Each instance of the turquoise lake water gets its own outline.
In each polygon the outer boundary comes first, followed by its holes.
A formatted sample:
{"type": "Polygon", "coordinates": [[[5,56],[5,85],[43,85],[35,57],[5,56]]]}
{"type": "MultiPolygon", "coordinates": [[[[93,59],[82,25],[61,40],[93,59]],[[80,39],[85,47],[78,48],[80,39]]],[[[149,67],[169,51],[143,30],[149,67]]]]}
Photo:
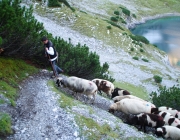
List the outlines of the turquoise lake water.
{"type": "Polygon", "coordinates": [[[164,51],[168,54],[170,63],[174,66],[176,66],[180,67],[180,17],[166,17],[158,19],[150,20],[145,23],[137,25],[136,26],[135,28],[131,29],[131,32],[136,35],[140,35],[146,37],[150,42],[150,43],[155,45],[160,49],[164,51]]]}

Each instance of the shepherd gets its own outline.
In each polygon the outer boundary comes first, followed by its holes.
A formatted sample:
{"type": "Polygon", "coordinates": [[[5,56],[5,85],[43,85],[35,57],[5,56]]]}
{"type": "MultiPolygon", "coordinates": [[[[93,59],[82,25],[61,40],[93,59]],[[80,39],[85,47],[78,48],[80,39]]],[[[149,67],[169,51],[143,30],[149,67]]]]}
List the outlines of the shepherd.
{"type": "Polygon", "coordinates": [[[50,61],[51,65],[54,75],[51,77],[53,78],[57,77],[59,74],[64,72],[61,68],[57,66],[56,61],[57,63],[57,57],[58,59],[57,53],[52,42],[49,40],[48,39],[46,36],[43,36],[41,40],[43,42],[45,49],[45,57],[48,57],[49,61],[50,61]]]}

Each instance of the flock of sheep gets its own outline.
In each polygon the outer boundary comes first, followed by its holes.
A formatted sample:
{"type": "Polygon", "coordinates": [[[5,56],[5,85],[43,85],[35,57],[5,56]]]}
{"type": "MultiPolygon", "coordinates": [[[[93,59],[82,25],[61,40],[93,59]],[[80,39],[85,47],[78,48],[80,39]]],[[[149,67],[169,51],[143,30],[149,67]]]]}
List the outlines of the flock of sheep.
{"type": "Polygon", "coordinates": [[[114,84],[109,81],[101,79],[93,79],[92,81],[80,78],[73,76],[69,76],[71,77],[66,77],[62,78],[62,77],[57,78],[56,84],[59,86],[62,86],[71,90],[75,93],[75,97],[79,100],[79,96],[83,94],[84,95],[88,98],[84,98],[85,102],[90,103],[94,103],[96,95],[98,91],[102,94],[101,91],[102,91],[107,94],[107,96],[113,99],[114,103],[110,104],[108,112],[113,113],[116,111],[119,111],[124,113],[127,117],[127,123],[130,125],[137,125],[146,132],[146,126],[155,128],[155,134],[164,138],[170,138],[174,140],[180,140],[180,113],[178,110],[168,107],[163,106],[159,107],[157,107],[153,104],[138,97],[132,95],[126,90],[125,90],[118,88],[114,88],[114,84]],[[132,117],[129,116],[132,115],[132,117]]]}

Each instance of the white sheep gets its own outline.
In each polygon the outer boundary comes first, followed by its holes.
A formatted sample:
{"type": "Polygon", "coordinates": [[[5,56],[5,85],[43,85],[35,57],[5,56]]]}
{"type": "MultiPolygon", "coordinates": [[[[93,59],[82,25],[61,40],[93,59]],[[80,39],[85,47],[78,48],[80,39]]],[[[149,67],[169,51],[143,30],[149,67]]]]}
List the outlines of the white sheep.
{"type": "Polygon", "coordinates": [[[73,76],[65,78],[60,77],[58,78],[57,79],[56,84],[59,86],[63,86],[68,88],[76,93],[77,99],[79,99],[79,93],[84,94],[89,98],[87,99],[91,99],[92,95],[93,97],[92,101],[93,100],[92,104],[93,102],[94,104],[96,93],[97,95],[97,91],[98,89],[95,83],[89,80],[84,79],[73,76]]]}
{"type": "Polygon", "coordinates": [[[151,104],[151,107],[155,107],[153,108],[157,107],[155,105],[151,103],[136,96],[130,95],[124,95],[122,96],[115,96],[113,99],[114,102],[117,102],[121,100],[126,98],[129,99],[136,99],[144,102],[147,103],[147,102],[151,104]]]}
{"type": "Polygon", "coordinates": [[[98,78],[91,80],[97,85],[98,89],[98,90],[102,95],[101,91],[103,91],[105,93],[110,97],[111,97],[112,93],[114,90],[114,84],[109,81],[103,79],[99,79],[98,78]]]}
{"type": "Polygon", "coordinates": [[[165,122],[165,125],[173,126],[179,128],[180,128],[180,120],[176,118],[168,112],[162,111],[157,111],[152,113],[155,114],[162,116],[165,122]]]}
{"type": "Polygon", "coordinates": [[[110,98],[113,98],[117,96],[131,95],[129,91],[116,87],[112,93],[112,97],[110,98]]]}
{"type": "Polygon", "coordinates": [[[109,112],[115,113],[113,112],[116,111],[120,111],[126,114],[136,114],[134,115],[141,113],[151,113],[153,111],[154,113],[156,109],[157,112],[157,108],[153,108],[151,107],[151,103],[147,102],[145,102],[135,99],[130,99],[124,98],[126,99],[122,99],[121,101],[111,104],[109,108],[109,112]]]}
{"type": "Polygon", "coordinates": [[[157,136],[161,136],[167,139],[168,138],[170,138],[174,140],[180,140],[180,129],[176,128],[178,127],[171,126],[165,125],[167,126],[163,126],[156,129],[155,133],[157,136]]]}
{"type": "Polygon", "coordinates": [[[144,128],[144,132],[146,132],[146,126],[152,127],[156,128],[164,126],[165,122],[163,119],[163,117],[155,114],[145,113],[141,113],[137,115],[132,116],[134,117],[132,119],[131,117],[128,121],[129,124],[131,125],[135,124],[133,125],[139,125],[141,126],[140,129],[144,128]]]}
{"type": "Polygon", "coordinates": [[[159,109],[157,110],[161,111],[165,111],[168,112],[174,116],[176,118],[180,119],[180,112],[177,110],[170,107],[162,106],[157,108],[159,109]]]}

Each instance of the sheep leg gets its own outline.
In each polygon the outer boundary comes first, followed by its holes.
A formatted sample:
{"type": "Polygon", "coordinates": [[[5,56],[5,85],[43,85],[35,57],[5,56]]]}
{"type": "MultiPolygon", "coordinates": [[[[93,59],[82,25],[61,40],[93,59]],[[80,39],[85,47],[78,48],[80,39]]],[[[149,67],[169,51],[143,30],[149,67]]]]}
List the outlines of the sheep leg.
{"type": "Polygon", "coordinates": [[[84,95],[84,102],[87,103],[88,103],[88,98],[87,100],[88,97],[84,95]]]}
{"type": "Polygon", "coordinates": [[[75,96],[74,97],[78,100],[79,100],[79,96],[77,92],[75,92],[75,96]]]}
{"type": "Polygon", "coordinates": [[[80,94],[77,93],[77,100],[81,101],[80,100],[80,96],[79,98],[80,94]]]}
{"type": "MultiPolygon", "coordinates": [[[[85,101],[89,104],[93,104],[94,103],[90,101],[94,99],[91,99],[91,95],[88,95],[86,99],[88,99],[85,101]]],[[[94,96],[94,95],[93,94],[93,96],[94,96]]]]}
{"type": "Polygon", "coordinates": [[[94,104],[95,100],[95,94],[93,94],[92,104],[94,104]]]}
{"type": "Polygon", "coordinates": [[[144,124],[143,129],[144,127],[144,133],[146,133],[146,126],[144,124]]]}
{"type": "Polygon", "coordinates": [[[101,90],[98,90],[101,95],[102,95],[102,94],[101,90]]]}

